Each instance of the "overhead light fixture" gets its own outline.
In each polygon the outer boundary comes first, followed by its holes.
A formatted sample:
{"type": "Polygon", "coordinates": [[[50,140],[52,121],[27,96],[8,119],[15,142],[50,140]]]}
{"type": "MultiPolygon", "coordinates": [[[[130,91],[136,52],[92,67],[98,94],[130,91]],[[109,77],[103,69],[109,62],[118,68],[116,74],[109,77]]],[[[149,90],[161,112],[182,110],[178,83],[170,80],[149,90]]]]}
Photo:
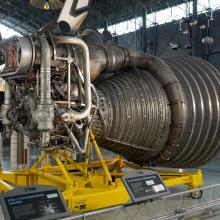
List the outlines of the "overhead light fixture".
{"type": "Polygon", "coordinates": [[[43,8],[45,10],[49,10],[50,8],[48,1],[49,0],[46,0],[43,8]]]}
{"type": "Polygon", "coordinates": [[[54,10],[59,9],[63,7],[63,4],[64,0],[30,0],[30,4],[35,7],[40,8],[46,10],[51,10],[49,9],[54,10]]]}
{"type": "Polygon", "coordinates": [[[202,43],[206,45],[212,45],[214,43],[214,39],[212,37],[208,36],[207,36],[203,38],[202,39],[202,43]]]}
{"type": "Polygon", "coordinates": [[[181,46],[181,45],[178,44],[174,42],[170,42],[170,46],[172,50],[177,50],[182,47],[181,46]]]}

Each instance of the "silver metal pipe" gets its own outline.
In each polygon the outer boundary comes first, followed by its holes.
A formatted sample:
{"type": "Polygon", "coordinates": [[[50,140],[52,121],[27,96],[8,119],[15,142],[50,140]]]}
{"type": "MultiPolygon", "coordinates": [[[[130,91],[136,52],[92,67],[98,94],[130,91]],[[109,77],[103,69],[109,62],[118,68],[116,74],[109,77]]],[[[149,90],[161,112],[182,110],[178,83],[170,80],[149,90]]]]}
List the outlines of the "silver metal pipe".
{"type": "Polygon", "coordinates": [[[71,103],[71,65],[72,64],[68,63],[68,86],[67,84],[68,89],[67,87],[68,93],[68,108],[69,110],[71,106],[70,101],[71,103]]]}
{"type": "Polygon", "coordinates": [[[41,60],[40,79],[40,104],[51,104],[51,68],[50,70],[51,65],[50,48],[48,43],[46,39],[45,38],[40,36],[39,38],[41,46],[41,60]]]}
{"type": "MultiPolygon", "coordinates": [[[[54,101],[55,104],[68,104],[68,101],[54,101]]],[[[76,105],[76,102],[70,102],[70,105],[76,105]]]]}
{"type": "Polygon", "coordinates": [[[79,142],[78,141],[72,132],[65,123],[64,125],[71,140],[72,145],[75,147],[77,148],[75,149],[79,152],[77,153],[83,154],[84,152],[81,148],[79,142]]]}
{"type": "Polygon", "coordinates": [[[18,146],[19,148],[17,141],[17,132],[14,131],[10,137],[10,143],[11,141],[10,148],[10,167],[13,171],[13,169],[17,169],[18,167],[17,160],[18,146]]]}
{"type": "Polygon", "coordinates": [[[39,96],[39,71],[37,69],[36,79],[37,77],[37,83],[36,88],[37,92],[37,96],[39,96]]]}
{"type": "Polygon", "coordinates": [[[83,53],[83,59],[84,63],[83,67],[84,81],[85,101],[85,108],[82,112],[78,112],[73,110],[72,109],[70,113],[64,113],[61,117],[65,120],[63,121],[68,121],[72,122],[76,121],[89,117],[92,105],[91,96],[91,91],[90,68],[89,51],[88,47],[84,41],[78,38],[66,36],[56,36],[55,38],[55,42],[58,44],[71,44],[79,46],[82,49],[83,53]]]}
{"type": "Polygon", "coordinates": [[[11,89],[8,83],[5,80],[5,85],[4,100],[4,104],[2,106],[1,110],[2,124],[5,125],[10,125],[11,123],[11,121],[9,120],[7,115],[9,110],[11,107],[11,89]]]}
{"type": "Polygon", "coordinates": [[[11,103],[11,89],[8,83],[5,81],[5,85],[4,100],[4,105],[10,105],[11,103]]]}
{"type": "Polygon", "coordinates": [[[45,131],[43,132],[42,133],[41,141],[44,148],[45,147],[47,146],[43,144],[47,144],[50,140],[50,132],[49,131],[45,131]]]}
{"type": "Polygon", "coordinates": [[[34,117],[38,124],[38,128],[42,133],[42,145],[49,143],[50,139],[50,135],[49,131],[53,129],[54,111],[54,106],[52,105],[51,96],[51,57],[49,44],[45,38],[41,36],[39,36],[39,41],[41,49],[41,59],[40,80],[40,102],[38,105],[37,110],[35,113],[34,117]]]}
{"type": "Polygon", "coordinates": [[[17,133],[17,146],[18,144],[17,151],[17,162],[18,166],[22,167],[23,164],[24,166],[24,131],[22,130],[22,126],[20,126],[20,128],[18,132],[17,133]]]}
{"type": "Polygon", "coordinates": [[[83,150],[85,150],[88,143],[89,137],[89,132],[90,130],[88,126],[85,128],[85,135],[83,147],[83,150]]]}

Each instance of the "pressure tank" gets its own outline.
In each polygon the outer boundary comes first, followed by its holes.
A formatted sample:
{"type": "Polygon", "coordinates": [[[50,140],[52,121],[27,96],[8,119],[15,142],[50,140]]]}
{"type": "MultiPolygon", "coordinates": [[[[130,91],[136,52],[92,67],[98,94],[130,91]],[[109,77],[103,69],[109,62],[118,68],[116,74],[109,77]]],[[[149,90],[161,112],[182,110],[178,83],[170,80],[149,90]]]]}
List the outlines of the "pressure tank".
{"type": "Polygon", "coordinates": [[[167,59],[161,61],[167,67],[159,66],[157,71],[161,74],[156,74],[152,68],[133,68],[129,67],[119,71],[112,76],[95,84],[97,91],[99,103],[99,108],[93,120],[92,129],[100,146],[106,149],[116,153],[137,164],[179,168],[184,168],[199,167],[208,161],[216,155],[220,147],[220,74],[212,65],[198,58],[188,57],[182,57],[167,59]]]}

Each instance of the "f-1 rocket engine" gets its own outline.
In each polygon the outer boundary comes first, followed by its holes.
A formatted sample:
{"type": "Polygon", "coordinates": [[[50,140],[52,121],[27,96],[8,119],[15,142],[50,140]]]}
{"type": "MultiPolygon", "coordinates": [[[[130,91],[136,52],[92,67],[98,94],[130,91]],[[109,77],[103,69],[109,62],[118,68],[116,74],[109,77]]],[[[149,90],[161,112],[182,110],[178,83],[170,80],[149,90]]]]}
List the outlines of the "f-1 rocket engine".
{"type": "Polygon", "coordinates": [[[78,37],[59,35],[45,31],[39,32],[27,37],[14,37],[0,42],[0,48],[4,62],[0,68],[0,76],[6,81],[4,103],[1,108],[1,112],[3,128],[2,132],[3,136],[10,136],[13,130],[23,130],[30,139],[29,145],[45,150],[58,147],[63,149],[67,148],[79,154],[83,154],[91,128],[100,146],[118,154],[135,163],[143,165],[174,167],[198,167],[205,163],[215,156],[220,146],[220,104],[220,74],[212,65],[198,58],[186,57],[167,59],[162,60],[157,57],[114,45],[109,43],[103,44],[100,34],[92,30],[88,30],[78,37]]]}

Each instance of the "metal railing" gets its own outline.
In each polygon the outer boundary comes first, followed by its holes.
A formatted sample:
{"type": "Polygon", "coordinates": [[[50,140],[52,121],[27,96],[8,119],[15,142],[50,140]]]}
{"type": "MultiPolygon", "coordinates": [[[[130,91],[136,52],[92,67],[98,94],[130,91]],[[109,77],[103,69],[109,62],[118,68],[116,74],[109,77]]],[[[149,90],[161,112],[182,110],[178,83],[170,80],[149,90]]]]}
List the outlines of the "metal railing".
{"type": "Polygon", "coordinates": [[[147,202],[139,204],[140,205],[135,204],[130,206],[123,205],[95,211],[90,212],[83,214],[77,215],[70,217],[64,219],[66,220],[76,220],[80,219],[93,220],[120,220],[124,219],[129,220],[168,220],[176,218],[180,219],[187,215],[197,212],[209,214],[218,206],[220,206],[220,184],[211,185],[203,187],[196,189],[171,194],[152,201],[147,202]]]}

